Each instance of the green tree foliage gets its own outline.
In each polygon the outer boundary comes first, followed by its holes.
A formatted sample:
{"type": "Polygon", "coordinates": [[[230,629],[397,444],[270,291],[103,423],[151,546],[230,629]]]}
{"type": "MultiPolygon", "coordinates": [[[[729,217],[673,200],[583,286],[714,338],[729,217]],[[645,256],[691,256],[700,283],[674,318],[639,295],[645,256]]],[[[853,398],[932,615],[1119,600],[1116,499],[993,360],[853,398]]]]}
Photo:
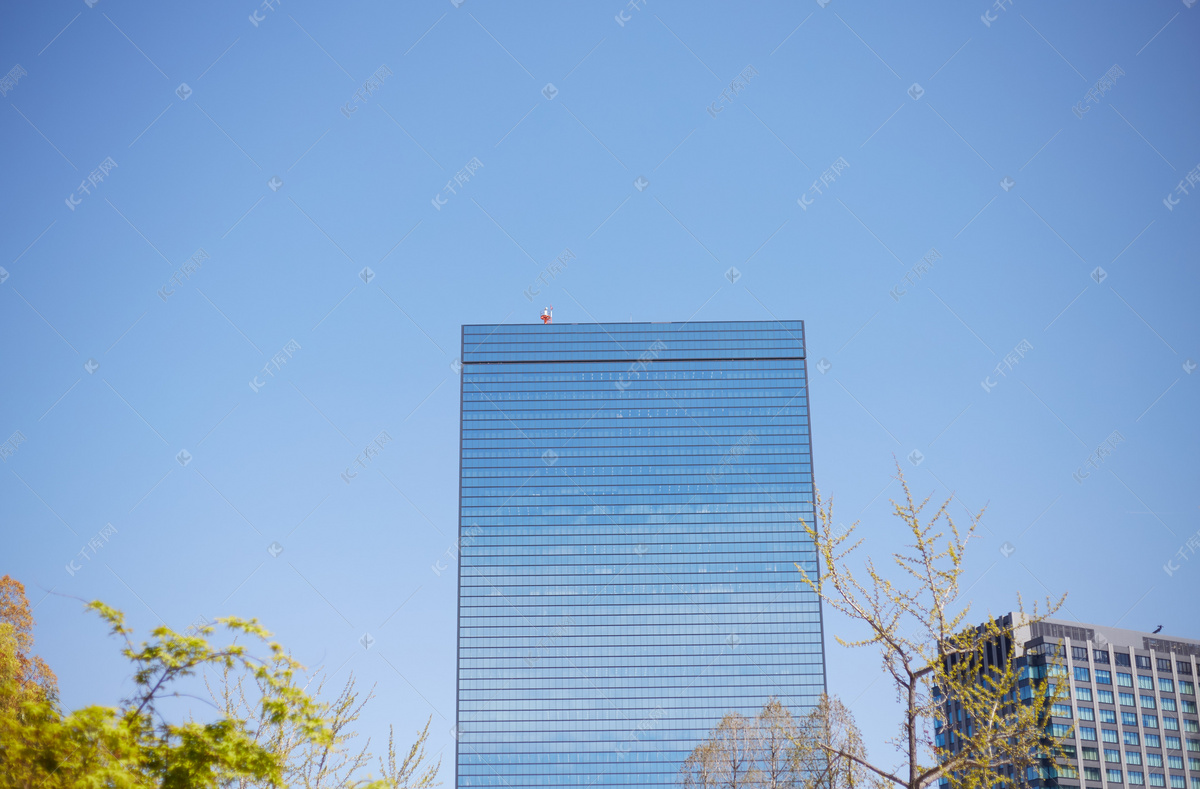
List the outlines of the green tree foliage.
{"type": "Polygon", "coordinates": [[[970,603],[961,600],[965,553],[983,512],[969,516],[965,530],[949,514],[950,498],[928,517],[924,513],[931,498],[916,502],[898,465],[897,474],[905,500],[891,504],[911,544],[891,556],[898,580],[891,579],[867,557],[861,572],[850,569],[849,560],[863,544],[855,535],[857,523],[845,530],[835,524],[831,505],[816,499],[817,524],[803,524],[818,553],[819,574],[811,575],[798,565],[804,580],[827,605],[865,628],[866,634],[856,641],[836,640],[845,647],[876,647],[903,709],[898,735],[893,741],[904,762],[899,771],[872,763],[846,745],[832,740],[821,746],[830,759],[852,763],[875,774],[886,785],[906,789],[921,789],[944,777],[957,789],[1010,789],[1024,783],[1027,768],[1050,769],[1061,753],[1061,741],[1048,734],[1049,706],[1063,696],[1065,683],[1035,682],[1028,699],[1020,699],[1018,672],[1012,660],[989,660],[988,645],[1013,644],[1013,626],[1041,620],[1057,611],[1064,599],[1045,601],[1044,614],[1024,614],[1019,596],[1017,621],[1008,626],[990,617],[980,626],[969,625],[970,603]],[[952,726],[956,746],[938,744],[931,730],[949,702],[961,707],[966,723],[952,726]]]}
{"type": "MultiPolygon", "coordinates": [[[[1043,614],[1025,614],[1018,596],[1016,622],[1007,625],[990,617],[981,626],[969,624],[970,605],[961,599],[965,552],[983,513],[969,515],[965,530],[949,515],[949,499],[930,515],[925,512],[930,500],[915,501],[900,469],[896,469],[905,499],[892,507],[910,544],[892,555],[893,573],[885,575],[868,556],[860,570],[849,567],[863,541],[855,536],[857,523],[844,530],[834,519],[831,505],[816,497],[817,524],[802,523],[817,552],[817,573],[797,565],[804,581],[830,607],[862,627],[866,634],[857,640],[836,639],[847,648],[877,648],[902,710],[898,736],[892,740],[901,757],[900,768],[870,760],[852,715],[836,697],[825,697],[806,715],[796,720],[778,701],[771,700],[753,720],[731,712],[691,754],[681,768],[680,781],[692,789],[924,789],[945,777],[954,789],[1015,789],[1024,784],[1028,769],[1051,777],[1062,756],[1061,739],[1050,734],[1049,707],[1065,697],[1065,680],[1055,684],[1036,677],[1022,698],[1021,676],[1011,659],[996,660],[999,644],[1014,644],[1014,626],[1036,622],[1054,613],[1064,601],[1046,600],[1043,614]],[[944,741],[935,737],[933,729],[949,703],[963,712],[963,723],[945,721],[944,741]]],[[[1065,678],[1065,667],[1053,664],[1046,669],[1049,677],[1065,678]]]]}
{"type": "MultiPolygon", "coordinates": [[[[360,777],[371,765],[370,739],[363,740],[353,728],[364,708],[374,697],[373,689],[363,694],[358,690],[355,677],[351,674],[335,698],[325,701],[326,675],[319,674],[308,681],[330,736],[318,739],[307,736],[303,729],[288,721],[273,722],[264,718],[259,700],[265,691],[262,682],[226,669],[216,687],[206,680],[210,695],[227,717],[254,721],[252,730],[255,741],[263,744],[283,760],[283,784],[298,789],[353,787],[365,784],[360,777]]],[[[365,779],[366,785],[387,787],[391,789],[426,789],[438,785],[436,778],[441,761],[422,767],[426,757],[425,748],[430,722],[429,720],[405,756],[398,764],[393,731],[389,729],[387,757],[378,757],[380,780],[365,779]]],[[[269,782],[249,776],[242,776],[225,784],[228,789],[248,789],[271,786],[269,782]]]]}
{"type": "Polygon", "coordinates": [[[350,680],[344,693],[331,702],[320,701],[297,682],[302,668],[254,619],[225,618],[182,635],[164,626],[154,629],[149,640],[136,645],[122,613],[97,601],[88,605],[124,643],[121,653],[133,663],[133,693],[117,707],[91,706],[63,713],[53,691],[53,673],[30,670],[28,630],[12,624],[29,615],[23,589],[11,587],[0,599],[0,764],[0,786],[22,789],[109,789],[312,786],[412,789],[434,786],[438,764],[421,770],[428,722],[404,763],[397,767],[391,746],[388,761],[379,763],[383,778],[360,777],[365,747],[356,751],[347,728],[363,708],[350,680]],[[169,721],[163,708],[166,700],[184,695],[182,681],[213,670],[237,687],[254,687],[252,696],[242,695],[243,707],[228,705],[210,720],[169,721]],[[213,645],[218,629],[229,638],[222,646],[213,645]],[[315,774],[316,782],[295,779],[315,774]]]}

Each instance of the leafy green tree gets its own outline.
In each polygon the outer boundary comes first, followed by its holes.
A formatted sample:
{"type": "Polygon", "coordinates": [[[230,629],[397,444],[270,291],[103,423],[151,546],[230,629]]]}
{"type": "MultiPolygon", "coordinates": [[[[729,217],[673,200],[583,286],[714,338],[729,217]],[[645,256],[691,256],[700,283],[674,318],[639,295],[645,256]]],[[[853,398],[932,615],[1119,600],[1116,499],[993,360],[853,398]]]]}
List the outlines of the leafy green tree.
{"type": "Polygon", "coordinates": [[[1007,625],[990,617],[982,625],[969,625],[970,604],[961,600],[964,557],[983,512],[971,515],[962,529],[948,511],[950,498],[928,517],[924,513],[931,497],[916,502],[898,465],[897,474],[905,499],[892,507],[911,543],[891,556],[899,581],[884,574],[868,556],[861,571],[852,570],[848,562],[864,542],[855,536],[856,523],[846,530],[835,524],[831,504],[816,498],[817,524],[802,523],[817,550],[819,574],[811,574],[797,564],[805,583],[821,597],[824,603],[865,628],[866,634],[856,641],[837,640],[842,646],[877,648],[903,710],[899,730],[893,742],[903,759],[899,770],[871,762],[850,743],[831,739],[820,746],[830,760],[863,768],[894,789],[922,789],[945,777],[955,789],[1012,789],[1023,784],[1029,768],[1050,770],[1061,753],[1061,739],[1048,734],[1050,705],[1062,697],[1066,683],[1036,682],[1028,699],[1020,699],[1019,674],[1012,659],[990,657],[1001,643],[1012,644],[1014,626],[1050,617],[1064,602],[1046,599],[1043,614],[1025,614],[1018,595],[1018,621],[1007,625]],[[954,726],[954,745],[939,743],[930,729],[950,702],[963,710],[964,724],[954,726]]]}
{"type": "MultiPolygon", "coordinates": [[[[378,757],[379,779],[361,778],[371,763],[370,738],[363,740],[353,728],[367,704],[374,698],[373,688],[364,694],[358,690],[356,678],[351,674],[336,697],[326,701],[325,686],[328,678],[322,673],[312,677],[308,683],[329,733],[329,738],[315,739],[307,736],[302,729],[287,721],[276,723],[264,719],[259,701],[264,691],[262,683],[244,674],[236,675],[226,668],[216,688],[205,678],[210,694],[226,717],[254,720],[253,737],[282,759],[284,766],[284,784],[290,787],[314,789],[376,785],[397,789],[424,789],[438,785],[436,778],[441,761],[422,767],[426,758],[425,747],[431,718],[404,757],[398,764],[393,732],[390,728],[387,755],[378,757]]],[[[259,779],[244,776],[225,784],[230,789],[249,789],[271,785],[259,779]]]]}
{"type": "MultiPolygon", "coordinates": [[[[754,787],[766,789],[925,789],[944,777],[954,789],[1018,789],[1030,769],[1052,778],[1063,754],[1062,741],[1048,730],[1050,705],[1064,698],[1066,683],[1037,679],[1021,694],[1021,676],[1008,654],[997,660],[999,644],[1013,644],[1014,627],[1051,616],[1064,601],[1046,600],[1043,614],[1024,614],[1019,597],[1017,621],[1009,624],[990,618],[981,625],[969,625],[970,605],[961,600],[965,553],[982,513],[970,515],[964,529],[948,513],[949,499],[930,515],[925,512],[930,500],[915,501],[900,469],[896,471],[905,499],[891,504],[911,544],[893,555],[895,581],[867,557],[861,571],[849,567],[863,541],[855,536],[857,523],[844,530],[834,519],[831,505],[816,497],[817,523],[801,523],[817,550],[817,573],[797,565],[804,581],[830,607],[865,628],[865,636],[852,642],[837,638],[842,646],[876,648],[903,709],[897,737],[892,740],[902,758],[899,769],[870,759],[851,713],[836,697],[823,697],[809,713],[797,719],[777,700],[771,700],[752,721],[730,712],[680,768],[680,781],[691,789],[754,787]],[[962,711],[964,721],[946,724],[942,740],[933,735],[934,724],[950,703],[962,711]]],[[[1065,678],[1063,665],[1048,666],[1050,678],[1065,678]]]]}
{"type": "Polygon", "coordinates": [[[380,760],[381,779],[359,776],[366,748],[353,752],[347,728],[363,708],[351,683],[331,704],[314,698],[297,681],[302,668],[256,620],[228,617],[181,635],[164,626],[153,629],[150,640],[135,644],[122,613],[98,601],[88,605],[124,643],[121,653],[133,663],[133,693],[117,707],[90,706],[64,714],[53,691],[53,673],[28,659],[28,628],[13,624],[29,614],[22,587],[7,585],[0,606],[0,785],[17,789],[203,789],[221,787],[270,787],[292,785],[297,777],[316,776],[318,781],[295,785],[414,789],[434,786],[438,764],[421,769],[429,723],[400,766],[389,742],[389,761],[380,760]],[[225,707],[213,720],[168,721],[163,708],[167,699],[188,695],[181,683],[207,670],[216,670],[242,687],[254,686],[246,708],[225,707]],[[212,644],[218,628],[231,638],[222,646],[212,644]]]}

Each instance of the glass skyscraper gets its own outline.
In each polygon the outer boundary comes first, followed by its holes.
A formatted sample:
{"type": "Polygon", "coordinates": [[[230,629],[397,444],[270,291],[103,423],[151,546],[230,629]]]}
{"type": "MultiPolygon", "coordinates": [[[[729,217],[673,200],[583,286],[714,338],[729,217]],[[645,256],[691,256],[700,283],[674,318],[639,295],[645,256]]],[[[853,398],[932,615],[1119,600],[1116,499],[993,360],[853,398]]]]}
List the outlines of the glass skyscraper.
{"type": "Polygon", "coordinates": [[[793,566],[797,562],[815,574],[815,554],[797,519],[813,520],[813,491],[805,350],[802,321],[754,322],[477,325],[463,327],[456,786],[460,787],[658,787],[676,784],[679,765],[728,710],[753,716],[772,695],[799,714],[815,703],[825,687],[820,604],[793,566]]]}

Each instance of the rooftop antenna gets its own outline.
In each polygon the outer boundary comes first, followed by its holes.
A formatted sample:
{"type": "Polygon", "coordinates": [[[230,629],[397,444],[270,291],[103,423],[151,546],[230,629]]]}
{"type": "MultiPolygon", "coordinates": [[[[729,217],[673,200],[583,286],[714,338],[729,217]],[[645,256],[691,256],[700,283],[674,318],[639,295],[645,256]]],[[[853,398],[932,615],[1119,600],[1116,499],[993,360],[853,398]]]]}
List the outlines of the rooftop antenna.
{"type": "Polygon", "coordinates": [[[541,314],[541,319],[544,324],[548,324],[552,323],[553,313],[553,306],[551,306],[544,308],[541,314]]]}

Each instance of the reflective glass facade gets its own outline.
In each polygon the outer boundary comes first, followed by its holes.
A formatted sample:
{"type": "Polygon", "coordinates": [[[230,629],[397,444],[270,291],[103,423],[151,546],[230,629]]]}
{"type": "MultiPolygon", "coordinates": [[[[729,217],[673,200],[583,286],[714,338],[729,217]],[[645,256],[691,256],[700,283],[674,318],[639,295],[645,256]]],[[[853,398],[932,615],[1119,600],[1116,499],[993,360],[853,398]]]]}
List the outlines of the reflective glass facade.
{"type": "MultiPolygon", "coordinates": [[[[1009,613],[998,621],[1013,629],[1012,641],[995,645],[998,664],[1011,660],[1020,673],[1020,699],[1028,704],[1041,680],[1065,684],[1062,702],[1051,706],[1050,733],[1063,738],[1064,758],[1027,769],[1024,784],[1034,789],[1139,789],[1170,786],[1174,789],[1200,789],[1200,717],[1196,690],[1200,675],[1200,640],[1055,619],[1023,625],[1020,615],[1009,613]]],[[[964,731],[973,724],[959,705],[949,700],[935,723],[935,744],[957,751],[964,731]]],[[[949,787],[952,781],[942,778],[938,786],[949,787]]]]}
{"type": "Polygon", "coordinates": [[[803,323],[774,322],[485,325],[463,327],[457,746],[457,787],[643,787],[675,785],[680,763],[729,709],[752,715],[773,695],[800,714],[814,703],[825,688],[820,603],[802,584],[794,562],[815,573],[815,555],[797,520],[812,518],[812,474],[803,323]]]}

